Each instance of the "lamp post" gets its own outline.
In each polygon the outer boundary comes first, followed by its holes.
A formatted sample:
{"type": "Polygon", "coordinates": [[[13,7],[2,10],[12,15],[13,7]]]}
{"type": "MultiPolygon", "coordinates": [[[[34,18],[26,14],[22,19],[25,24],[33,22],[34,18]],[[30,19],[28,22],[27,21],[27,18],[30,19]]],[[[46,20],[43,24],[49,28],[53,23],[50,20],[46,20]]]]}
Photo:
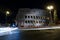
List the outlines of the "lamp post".
{"type": "Polygon", "coordinates": [[[51,24],[53,22],[52,17],[52,13],[51,12],[54,8],[54,6],[52,5],[48,5],[50,6],[47,6],[48,11],[49,10],[51,20],[51,24]]]}
{"type": "Polygon", "coordinates": [[[7,16],[11,13],[8,11],[6,11],[6,24],[7,22],[7,16]]]}

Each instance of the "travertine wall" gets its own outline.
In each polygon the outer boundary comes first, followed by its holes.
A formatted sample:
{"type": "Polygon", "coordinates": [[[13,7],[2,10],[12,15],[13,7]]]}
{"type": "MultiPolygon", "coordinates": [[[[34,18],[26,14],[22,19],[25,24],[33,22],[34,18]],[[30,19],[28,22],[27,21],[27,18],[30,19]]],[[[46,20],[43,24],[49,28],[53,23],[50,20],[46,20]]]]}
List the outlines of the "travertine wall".
{"type": "MultiPolygon", "coordinates": [[[[19,27],[22,25],[20,24],[23,24],[27,27],[28,24],[30,25],[34,23],[32,22],[31,24],[31,22],[29,23],[25,23],[26,20],[31,21],[32,20],[36,22],[34,24],[36,24],[37,20],[38,22],[39,24],[42,24],[40,23],[39,22],[41,22],[42,20],[43,23],[48,23],[49,21],[49,17],[50,19],[49,13],[44,10],[40,9],[33,9],[25,8],[21,8],[21,10],[20,8],[16,17],[17,22],[19,27]],[[26,15],[28,18],[25,18],[26,15]],[[31,17],[32,17],[32,18],[31,19],[31,17]],[[35,18],[34,19],[34,17],[35,17],[35,18]],[[38,18],[37,19],[37,17],[38,17],[38,18]],[[44,21],[45,22],[43,22],[43,21],[44,21]]],[[[45,24],[45,25],[46,25],[47,24],[45,24]]]]}

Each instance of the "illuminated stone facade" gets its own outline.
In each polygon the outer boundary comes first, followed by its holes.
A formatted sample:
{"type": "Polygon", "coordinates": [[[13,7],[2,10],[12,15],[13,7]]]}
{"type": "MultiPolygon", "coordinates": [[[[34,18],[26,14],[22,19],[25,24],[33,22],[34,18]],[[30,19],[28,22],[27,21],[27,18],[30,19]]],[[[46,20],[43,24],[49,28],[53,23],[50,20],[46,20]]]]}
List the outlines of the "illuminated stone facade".
{"type": "Polygon", "coordinates": [[[50,18],[49,13],[43,10],[39,9],[33,9],[25,8],[21,8],[21,10],[20,8],[16,17],[17,22],[19,27],[27,28],[34,27],[38,27],[47,26],[49,24],[49,20],[50,18]]]}

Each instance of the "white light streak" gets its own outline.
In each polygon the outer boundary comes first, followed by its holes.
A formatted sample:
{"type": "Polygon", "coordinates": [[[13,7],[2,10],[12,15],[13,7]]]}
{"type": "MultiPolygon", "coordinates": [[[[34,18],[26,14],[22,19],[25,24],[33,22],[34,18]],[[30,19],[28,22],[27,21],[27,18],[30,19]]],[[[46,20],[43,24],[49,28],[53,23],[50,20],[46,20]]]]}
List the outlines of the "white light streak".
{"type": "MultiPolygon", "coordinates": [[[[7,27],[2,27],[4,28],[0,28],[0,36],[10,34],[14,33],[12,31],[19,29],[16,27],[17,28],[7,27]]],[[[16,32],[15,31],[15,33],[16,33],[16,32]]]]}
{"type": "Polygon", "coordinates": [[[22,30],[42,30],[53,29],[60,29],[60,26],[52,26],[54,27],[50,27],[40,28],[31,28],[27,29],[29,28],[25,29],[19,29],[22,30]]]}

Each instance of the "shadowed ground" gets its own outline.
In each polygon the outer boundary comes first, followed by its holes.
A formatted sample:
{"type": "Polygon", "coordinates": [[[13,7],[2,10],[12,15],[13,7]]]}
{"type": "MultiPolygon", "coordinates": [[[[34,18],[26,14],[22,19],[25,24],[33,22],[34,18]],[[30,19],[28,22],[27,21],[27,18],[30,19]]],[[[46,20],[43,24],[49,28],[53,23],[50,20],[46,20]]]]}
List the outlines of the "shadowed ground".
{"type": "Polygon", "coordinates": [[[37,30],[33,31],[25,31],[24,30],[23,35],[21,39],[24,40],[58,40],[59,39],[60,40],[59,36],[60,38],[60,33],[59,29],[55,29],[57,30],[47,30],[35,31],[37,30]]]}
{"type": "Polygon", "coordinates": [[[29,30],[22,31],[20,29],[18,33],[16,33],[8,35],[0,36],[0,40],[60,40],[60,29],[56,29],[52,30],[33,30],[27,31],[29,30]]]}

